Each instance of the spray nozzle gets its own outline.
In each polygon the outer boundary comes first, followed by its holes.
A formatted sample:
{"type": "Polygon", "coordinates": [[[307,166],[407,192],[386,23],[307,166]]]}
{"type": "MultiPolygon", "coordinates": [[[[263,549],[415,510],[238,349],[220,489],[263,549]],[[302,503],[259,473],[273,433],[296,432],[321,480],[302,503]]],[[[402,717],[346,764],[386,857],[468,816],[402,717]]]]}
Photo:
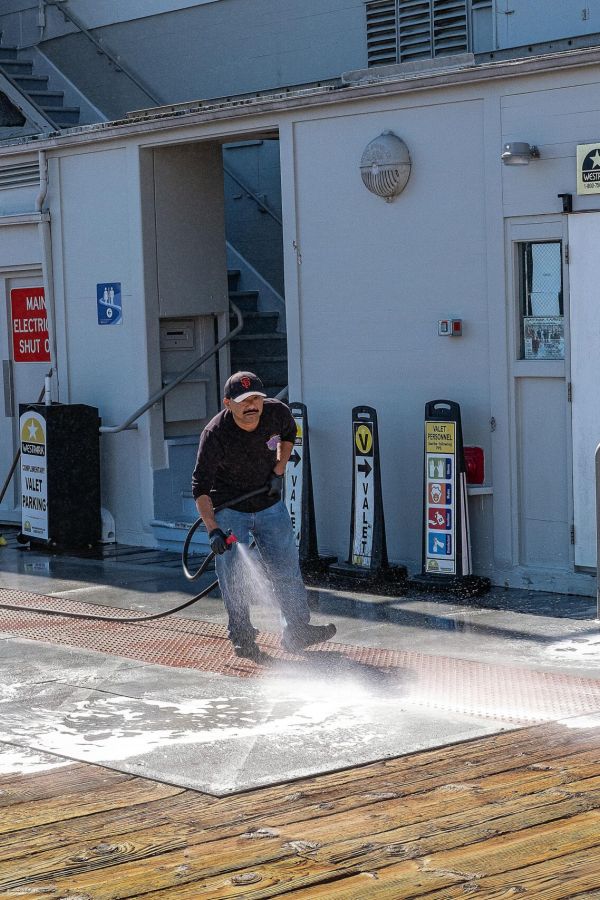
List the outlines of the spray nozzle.
{"type": "Polygon", "coordinates": [[[226,545],[231,546],[234,544],[238,542],[238,541],[237,537],[233,534],[231,530],[228,530],[227,533],[226,545]]]}

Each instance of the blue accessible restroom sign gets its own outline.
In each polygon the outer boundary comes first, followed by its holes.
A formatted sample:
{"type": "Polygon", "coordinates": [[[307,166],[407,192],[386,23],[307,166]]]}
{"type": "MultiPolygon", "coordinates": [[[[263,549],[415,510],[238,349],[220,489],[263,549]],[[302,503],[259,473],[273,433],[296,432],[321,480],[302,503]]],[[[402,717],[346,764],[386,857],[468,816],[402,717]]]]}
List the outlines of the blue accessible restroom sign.
{"type": "Polygon", "coordinates": [[[101,283],[97,284],[97,303],[98,325],[108,325],[121,324],[122,320],[122,307],[121,282],[113,282],[111,283],[101,283]]]}

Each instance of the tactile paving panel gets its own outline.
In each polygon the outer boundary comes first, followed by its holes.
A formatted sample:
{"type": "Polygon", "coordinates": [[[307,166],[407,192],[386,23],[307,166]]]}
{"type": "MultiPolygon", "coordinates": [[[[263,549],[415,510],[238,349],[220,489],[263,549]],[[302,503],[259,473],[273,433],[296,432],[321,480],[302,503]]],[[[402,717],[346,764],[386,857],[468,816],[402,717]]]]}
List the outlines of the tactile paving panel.
{"type": "MultiPolygon", "coordinates": [[[[90,650],[153,664],[206,671],[238,677],[276,674],[280,669],[272,663],[295,658],[281,649],[278,634],[261,633],[257,640],[266,657],[265,665],[234,656],[224,626],[174,617],[150,622],[130,623],[118,622],[119,618],[135,616],[135,612],[18,591],[0,589],[0,631],[22,638],[90,650]],[[73,613],[114,616],[115,622],[97,622],[44,615],[27,609],[34,607],[73,613]],[[20,611],[2,609],[1,604],[19,605],[20,611]]],[[[415,652],[365,647],[329,642],[307,650],[299,657],[309,661],[312,654],[333,654],[343,657],[402,685],[400,700],[403,707],[417,706],[522,723],[551,721],[600,711],[600,680],[506,666],[490,665],[471,660],[415,652]]]]}

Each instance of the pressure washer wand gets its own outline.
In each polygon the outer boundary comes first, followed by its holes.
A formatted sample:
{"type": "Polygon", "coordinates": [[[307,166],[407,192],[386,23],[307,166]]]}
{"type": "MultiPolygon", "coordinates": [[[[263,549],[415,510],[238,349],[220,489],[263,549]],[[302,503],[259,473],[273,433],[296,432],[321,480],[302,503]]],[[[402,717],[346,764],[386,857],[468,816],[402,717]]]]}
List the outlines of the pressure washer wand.
{"type": "MultiPolygon", "coordinates": [[[[204,570],[207,563],[206,559],[202,566],[194,573],[190,572],[188,567],[189,549],[192,539],[196,531],[202,524],[202,519],[199,517],[191,527],[186,538],[182,551],[182,566],[185,577],[191,581],[197,579],[204,570]]],[[[227,507],[234,506],[246,500],[265,493],[269,490],[269,486],[266,485],[258,489],[251,491],[220,505],[213,510],[216,513],[227,507]]],[[[238,540],[232,535],[234,539],[231,543],[232,544],[238,540]]],[[[212,553],[208,559],[212,559],[214,555],[212,553]]],[[[212,588],[218,584],[216,580],[212,588]]]]}

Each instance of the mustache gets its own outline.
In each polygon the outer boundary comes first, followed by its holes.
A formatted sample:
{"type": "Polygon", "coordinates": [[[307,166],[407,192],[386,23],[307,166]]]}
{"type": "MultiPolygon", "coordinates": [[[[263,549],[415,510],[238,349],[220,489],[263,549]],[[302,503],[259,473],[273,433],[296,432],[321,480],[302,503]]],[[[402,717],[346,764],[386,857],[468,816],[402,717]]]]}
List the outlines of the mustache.
{"type": "Polygon", "coordinates": [[[245,415],[258,413],[258,409],[254,408],[250,409],[245,410],[243,414],[245,415]]]}

